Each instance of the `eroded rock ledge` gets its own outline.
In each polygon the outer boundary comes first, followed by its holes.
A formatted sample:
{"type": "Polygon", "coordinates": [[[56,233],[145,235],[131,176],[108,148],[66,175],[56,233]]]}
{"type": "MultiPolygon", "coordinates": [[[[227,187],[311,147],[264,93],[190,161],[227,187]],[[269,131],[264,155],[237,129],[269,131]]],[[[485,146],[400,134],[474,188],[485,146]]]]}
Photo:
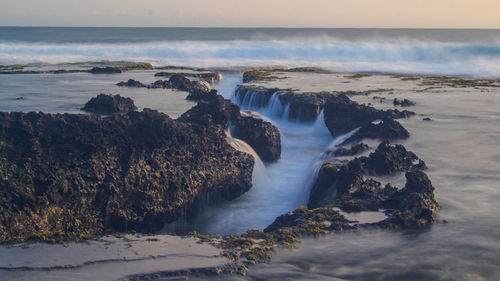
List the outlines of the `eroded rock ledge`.
{"type": "Polygon", "coordinates": [[[204,192],[216,194],[226,199],[232,199],[247,191],[251,186],[251,178],[254,161],[252,156],[235,150],[226,142],[225,127],[210,120],[203,124],[173,120],[166,115],[153,110],[146,109],[141,112],[131,112],[106,118],[94,115],[27,113],[0,113],[0,241],[37,234],[56,232],[82,234],[135,230],[143,232],[157,231],[166,223],[176,220],[200,193],[204,192]]]}

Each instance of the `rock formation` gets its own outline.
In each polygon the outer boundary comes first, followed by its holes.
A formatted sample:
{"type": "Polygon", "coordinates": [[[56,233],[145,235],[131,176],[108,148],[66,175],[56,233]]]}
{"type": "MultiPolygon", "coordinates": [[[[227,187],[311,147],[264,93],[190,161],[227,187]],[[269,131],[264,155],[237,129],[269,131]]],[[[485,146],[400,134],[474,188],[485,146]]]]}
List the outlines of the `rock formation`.
{"type": "Polygon", "coordinates": [[[113,115],[107,118],[92,115],[25,113],[0,113],[0,241],[58,231],[77,235],[100,233],[110,231],[126,231],[135,230],[145,232],[157,231],[166,223],[177,220],[198,196],[209,194],[231,200],[251,188],[251,179],[254,160],[252,156],[235,150],[226,142],[225,127],[210,119],[203,124],[173,120],[166,115],[153,110],[146,109],[141,112],[132,111],[122,115],[113,115]]]}
{"type": "Polygon", "coordinates": [[[120,95],[113,95],[99,94],[98,96],[91,99],[85,105],[81,110],[94,113],[101,114],[105,114],[124,113],[138,109],[134,104],[133,100],[130,98],[121,97],[120,95]]]}

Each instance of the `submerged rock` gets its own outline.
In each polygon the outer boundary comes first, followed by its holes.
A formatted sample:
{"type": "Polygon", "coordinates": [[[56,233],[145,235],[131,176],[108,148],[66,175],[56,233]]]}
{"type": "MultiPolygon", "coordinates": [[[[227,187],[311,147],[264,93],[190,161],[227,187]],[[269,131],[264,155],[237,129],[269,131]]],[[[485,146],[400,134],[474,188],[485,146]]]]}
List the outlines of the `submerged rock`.
{"type": "Polygon", "coordinates": [[[88,72],[95,74],[113,74],[122,73],[122,71],[120,68],[116,67],[111,67],[107,66],[109,67],[94,67],[88,72]]]}
{"type": "Polygon", "coordinates": [[[198,123],[183,122],[171,119],[166,115],[153,110],[146,109],[141,112],[133,111],[123,115],[113,115],[108,118],[92,115],[26,113],[0,113],[0,237],[1,241],[53,232],[72,233],[79,235],[116,231],[123,232],[133,230],[144,232],[158,231],[164,224],[178,219],[199,195],[208,194],[228,199],[237,197],[250,189],[254,160],[250,155],[235,150],[226,142],[225,127],[212,123],[205,126],[198,123]]]}
{"type": "Polygon", "coordinates": [[[105,114],[124,113],[138,109],[134,104],[133,100],[130,98],[121,97],[120,95],[112,95],[101,94],[89,100],[81,110],[98,114],[105,114]]]}

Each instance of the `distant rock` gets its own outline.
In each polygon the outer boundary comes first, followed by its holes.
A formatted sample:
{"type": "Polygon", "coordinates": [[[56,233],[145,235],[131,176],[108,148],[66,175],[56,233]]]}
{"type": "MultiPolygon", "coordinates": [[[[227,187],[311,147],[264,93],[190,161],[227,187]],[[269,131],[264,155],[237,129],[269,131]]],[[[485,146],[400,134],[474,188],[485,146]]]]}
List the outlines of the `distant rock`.
{"type": "Polygon", "coordinates": [[[210,72],[204,72],[200,73],[194,72],[193,73],[187,72],[160,72],[155,74],[155,77],[170,77],[174,75],[181,75],[187,77],[192,77],[200,79],[209,83],[213,83],[216,81],[222,80],[223,78],[222,74],[218,73],[210,72]]]}
{"type": "Polygon", "coordinates": [[[431,118],[427,117],[425,118],[421,119],[424,121],[433,121],[431,118]]]}
{"type": "Polygon", "coordinates": [[[394,98],[393,101],[393,105],[397,106],[398,105],[403,107],[407,107],[416,105],[416,103],[407,99],[400,100],[396,98],[394,98]]]}
{"type": "Polygon", "coordinates": [[[107,66],[109,67],[94,67],[88,72],[95,74],[113,74],[122,73],[122,71],[120,68],[116,67],[111,67],[107,66]]]}
{"type": "Polygon", "coordinates": [[[133,100],[130,98],[121,97],[120,95],[112,95],[101,94],[89,100],[81,110],[98,114],[105,114],[124,113],[136,110],[137,108],[134,104],[133,100]]]}
{"type": "Polygon", "coordinates": [[[169,80],[158,80],[148,85],[135,80],[131,79],[125,82],[123,81],[117,84],[118,86],[133,87],[143,87],[151,89],[157,88],[170,89],[176,89],[182,91],[188,92],[190,94],[185,99],[196,101],[206,99],[214,98],[217,94],[217,90],[211,90],[210,84],[205,81],[192,81],[181,74],[173,74],[169,80]]]}
{"type": "Polygon", "coordinates": [[[124,82],[123,81],[116,84],[116,85],[120,86],[133,87],[146,87],[148,86],[138,81],[133,79],[129,79],[128,81],[124,82]]]}

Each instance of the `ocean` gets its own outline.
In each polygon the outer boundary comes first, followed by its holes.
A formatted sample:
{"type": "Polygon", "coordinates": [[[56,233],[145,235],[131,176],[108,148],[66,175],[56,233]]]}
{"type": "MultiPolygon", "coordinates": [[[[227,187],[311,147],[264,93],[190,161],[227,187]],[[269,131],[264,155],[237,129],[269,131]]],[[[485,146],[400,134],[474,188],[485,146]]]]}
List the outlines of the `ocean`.
{"type": "MultiPolygon", "coordinates": [[[[500,280],[500,179],[499,114],[500,92],[498,87],[460,88],[432,87],[422,92],[419,87],[402,88],[396,85],[395,90],[378,94],[390,100],[408,98],[417,103],[410,109],[418,115],[400,122],[412,133],[410,139],[400,142],[427,162],[429,168],[427,172],[434,186],[436,199],[442,207],[436,224],[427,229],[412,231],[373,230],[304,238],[298,249],[283,249],[276,252],[271,262],[251,267],[248,276],[220,276],[209,280],[297,280],[470,281],[500,280]],[[433,118],[433,122],[421,121],[424,116],[433,118]]],[[[64,28],[42,27],[0,27],[0,64],[31,64],[35,65],[106,60],[145,61],[157,66],[176,65],[199,67],[220,67],[226,70],[243,66],[319,66],[338,71],[500,77],[500,30],[342,29],[238,29],[196,28],[64,28]]],[[[282,138],[282,156],[279,161],[254,172],[254,187],[238,199],[208,208],[176,226],[189,230],[196,229],[203,233],[239,234],[249,228],[264,228],[278,216],[307,203],[307,194],[314,178],[318,157],[338,141],[331,137],[320,118],[313,124],[302,124],[275,115],[270,108],[256,108],[240,102],[242,109],[257,111],[279,128],[282,138]]],[[[153,82],[155,70],[135,70],[117,74],[97,75],[85,73],[0,74],[0,111],[41,111],[49,113],[83,113],[80,109],[86,101],[100,93],[111,93],[133,98],[140,111],[147,107],[162,111],[175,119],[195,104],[185,100],[186,93],[160,89],[130,88],[118,87],[115,83],[132,78],[145,83],[153,82]]],[[[15,269],[0,268],[0,280],[116,280],[124,277],[121,268],[134,266],[134,261],[97,262],[77,268],[44,269],[28,268],[15,269]]],[[[242,81],[241,72],[223,72],[224,79],[212,85],[223,96],[236,102],[235,89],[242,81]]],[[[172,257],[141,260],[137,274],[163,269],[155,263],[172,257]]],[[[380,109],[394,108],[392,103],[375,103],[372,95],[351,97],[361,103],[372,103],[380,109]]],[[[0,265],[25,260],[23,255],[14,257],[0,254],[0,265]]],[[[375,74],[370,80],[378,88],[387,88],[382,79],[375,74]]],[[[53,259],[56,252],[43,253],[44,260],[53,259]]],[[[361,83],[364,79],[351,81],[345,85],[361,83]]]]}
{"type": "Polygon", "coordinates": [[[434,75],[454,75],[480,77],[500,77],[500,30],[384,29],[336,29],[252,28],[102,28],[68,27],[0,27],[0,65],[36,63],[55,63],[106,60],[147,61],[156,66],[173,65],[204,67],[277,66],[316,66],[340,71],[361,72],[408,73],[434,75]]]}

